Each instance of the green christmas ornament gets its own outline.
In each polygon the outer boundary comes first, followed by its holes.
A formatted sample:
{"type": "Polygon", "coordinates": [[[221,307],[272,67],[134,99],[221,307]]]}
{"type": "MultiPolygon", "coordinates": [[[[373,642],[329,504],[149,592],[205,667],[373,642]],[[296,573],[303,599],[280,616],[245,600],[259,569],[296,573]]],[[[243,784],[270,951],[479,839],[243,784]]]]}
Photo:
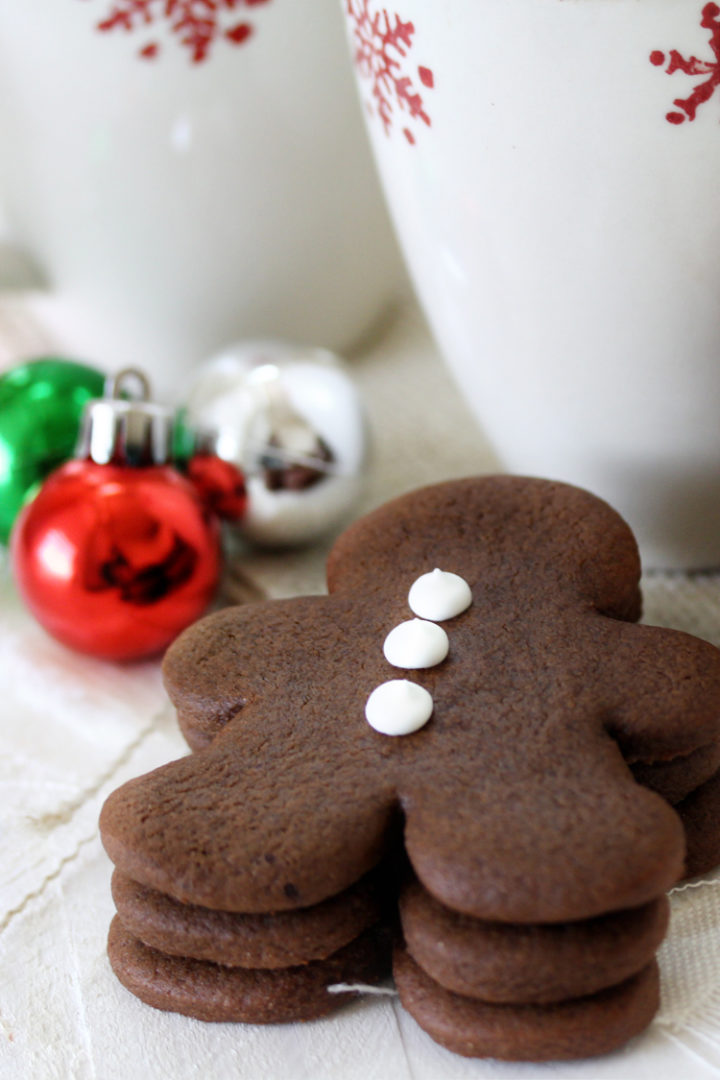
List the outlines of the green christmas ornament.
{"type": "Polygon", "coordinates": [[[36,359],[9,370],[0,375],[0,543],[6,543],[18,512],[35,487],[52,471],[73,455],[81,416],[86,401],[103,395],[104,374],[90,367],[70,360],[49,357],[36,359]]]}

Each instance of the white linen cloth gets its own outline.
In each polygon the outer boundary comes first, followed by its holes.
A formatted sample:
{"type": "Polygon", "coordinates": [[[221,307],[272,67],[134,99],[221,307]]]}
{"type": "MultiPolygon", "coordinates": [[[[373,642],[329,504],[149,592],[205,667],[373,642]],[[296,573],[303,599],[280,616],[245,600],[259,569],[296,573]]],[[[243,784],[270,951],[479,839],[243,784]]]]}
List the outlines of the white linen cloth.
{"type": "MultiPolygon", "coordinates": [[[[468,1080],[549,1077],[624,1080],[699,1080],[720,1076],[720,873],[674,891],[670,933],[660,952],[663,1005],[650,1029],[618,1053],[589,1061],[536,1065],[467,1060],[446,1052],[425,1035],[391,995],[363,997],[331,1018],[311,1023],[272,1026],[212,1025],[150,1009],[125,991],[110,972],[104,942],[113,911],[109,888],[111,867],[98,839],[97,819],[104,797],[121,782],[187,752],[161,685],[158,663],[121,667],[73,654],[46,636],[21,607],[5,560],[0,567],[0,710],[3,742],[0,757],[0,1079],[5,1080],[226,1080],[468,1080]]],[[[368,400],[375,450],[362,511],[420,483],[492,469],[492,456],[446,374],[416,310],[408,307],[354,363],[354,373],[368,400]]],[[[646,621],[682,628],[720,644],[720,575],[652,574],[645,579],[646,621]]],[[[292,556],[252,555],[230,570],[253,589],[274,597],[321,591],[325,544],[292,556]]],[[[46,299],[8,295],[0,300],[0,367],[64,343],[53,332],[46,299]]]]}

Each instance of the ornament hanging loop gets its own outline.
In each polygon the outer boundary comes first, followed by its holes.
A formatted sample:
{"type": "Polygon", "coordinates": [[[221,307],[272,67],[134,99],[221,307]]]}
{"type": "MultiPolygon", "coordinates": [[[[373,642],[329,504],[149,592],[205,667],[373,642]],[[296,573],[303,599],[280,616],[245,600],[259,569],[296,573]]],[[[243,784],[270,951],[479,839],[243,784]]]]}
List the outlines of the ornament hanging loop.
{"type": "Polygon", "coordinates": [[[150,382],[146,374],[139,369],[128,367],[108,376],[105,383],[104,392],[104,398],[119,399],[123,397],[128,398],[134,401],[149,402],[152,396],[150,382]],[[132,387],[133,382],[139,389],[139,393],[131,394],[128,384],[132,387]]]}
{"type": "Polygon", "coordinates": [[[144,373],[135,368],[125,368],[106,380],[103,398],[88,403],[83,416],[77,449],[76,457],[103,465],[111,464],[134,467],[146,467],[165,464],[170,460],[173,423],[172,411],[149,401],[150,383],[144,373]],[[139,396],[129,397],[133,384],[139,396]]]}

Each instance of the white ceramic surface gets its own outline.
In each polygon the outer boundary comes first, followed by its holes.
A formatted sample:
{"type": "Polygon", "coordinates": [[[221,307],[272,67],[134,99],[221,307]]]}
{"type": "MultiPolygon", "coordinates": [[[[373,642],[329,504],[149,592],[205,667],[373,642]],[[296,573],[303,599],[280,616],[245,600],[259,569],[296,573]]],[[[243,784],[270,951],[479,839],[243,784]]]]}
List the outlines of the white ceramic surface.
{"type": "Polygon", "coordinates": [[[441,349],[507,469],[564,479],[589,487],[618,506],[638,533],[646,565],[696,567],[720,563],[720,110],[720,7],[695,0],[398,0],[388,16],[379,0],[343,0],[360,92],[367,105],[368,126],[396,227],[415,283],[441,349]]]}
{"type": "Polygon", "coordinates": [[[28,251],[66,302],[79,310],[74,344],[104,366],[132,363],[148,369],[161,389],[171,389],[176,375],[238,336],[269,335],[344,349],[371,325],[400,279],[400,264],[377,183],[344,46],[342,16],[333,0],[313,0],[312,12],[291,0],[240,0],[235,4],[199,5],[192,0],[26,0],[0,4],[0,194],[11,241],[28,251]],[[202,35],[214,27],[216,36],[203,47],[202,35]]]}

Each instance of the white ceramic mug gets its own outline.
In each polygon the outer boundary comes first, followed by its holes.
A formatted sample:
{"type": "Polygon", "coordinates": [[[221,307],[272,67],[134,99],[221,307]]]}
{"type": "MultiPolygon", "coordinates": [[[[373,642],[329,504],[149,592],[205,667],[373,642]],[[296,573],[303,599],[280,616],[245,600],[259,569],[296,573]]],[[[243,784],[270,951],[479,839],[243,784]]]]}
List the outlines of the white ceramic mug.
{"type": "Polygon", "coordinates": [[[415,284],[442,351],[503,462],[510,471],[550,476],[585,485],[613,502],[636,529],[647,566],[694,567],[720,564],[720,35],[720,6],[697,0],[400,0],[387,12],[380,0],[343,0],[360,92],[367,105],[368,125],[391,211],[415,284]]]}
{"type": "Polygon", "coordinates": [[[80,314],[73,325],[74,345],[103,366],[142,366],[167,390],[193,364],[237,337],[267,335],[344,349],[371,325],[400,279],[401,264],[392,240],[344,48],[342,16],[333,0],[313,0],[312,14],[294,0],[240,0],[235,4],[201,5],[185,0],[24,0],[0,4],[0,193],[12,241],[32,255],[69,309],[80,314]]]}

